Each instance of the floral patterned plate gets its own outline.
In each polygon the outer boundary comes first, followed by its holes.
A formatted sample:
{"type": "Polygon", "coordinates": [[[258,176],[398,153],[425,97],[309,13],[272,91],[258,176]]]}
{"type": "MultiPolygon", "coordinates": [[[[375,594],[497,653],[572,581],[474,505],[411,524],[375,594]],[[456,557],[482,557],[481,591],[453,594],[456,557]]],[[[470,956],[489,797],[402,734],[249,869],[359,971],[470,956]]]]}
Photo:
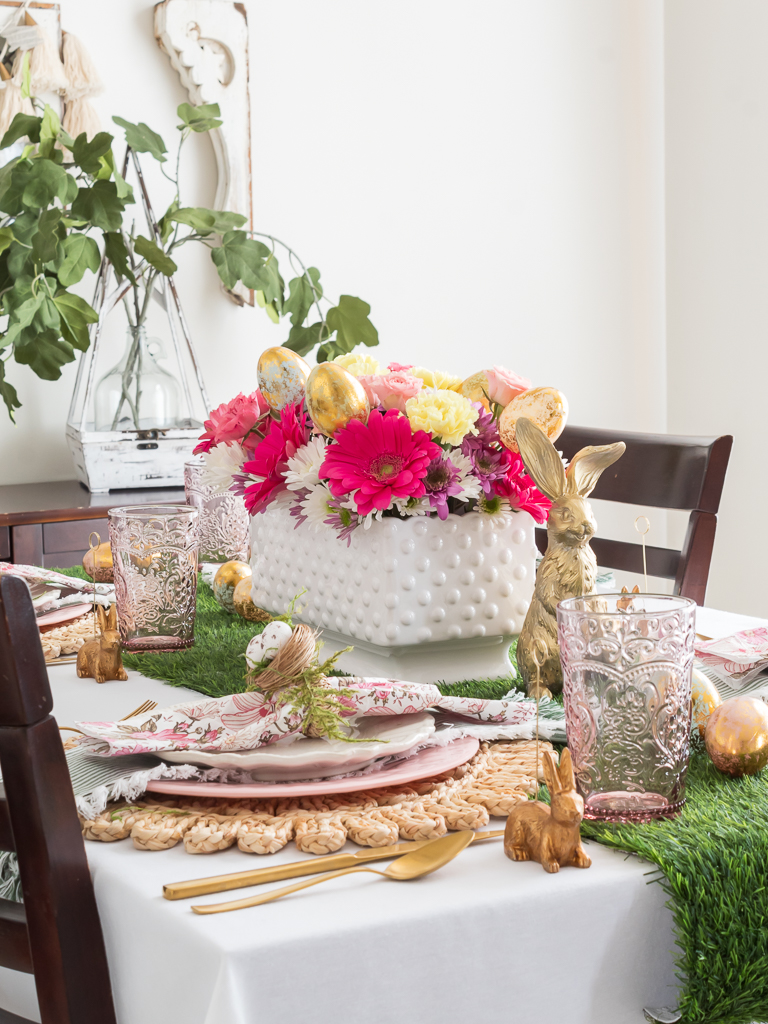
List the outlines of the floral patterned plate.
{"type": "Polygon", "coordinates": [[[394,762],[370,774],[339,779],[330,778],[306,782],[238,784],[192,782],[188,781],[156,780],[149,782],[147,790],[194,798],[206,796],[240,798],[334,794],[401,785],[438,775],[466,762],[478,751],[480,741],[472,737],[464,737],[445,746],[425,748],[408,758],[394,762]]]}
{"type": "Polygon", "coordinates": [[[208,752],[190,749],[183,751],[164,751],[159,754],[163,759],[178,764],[190,764],[209,768],[238,769],[250,772],[254,781],[276,782],[312,778],[323,778],[360,770],[379,758],[401,753],[427,741],[435,731],[435,719],[428,711],[412,714],[360,717],[352,727],[351,736],[358,742],[350,743],[339,740],[313,739],[305,738],[284,740],[251,750],[220,752],[208,752]]]}

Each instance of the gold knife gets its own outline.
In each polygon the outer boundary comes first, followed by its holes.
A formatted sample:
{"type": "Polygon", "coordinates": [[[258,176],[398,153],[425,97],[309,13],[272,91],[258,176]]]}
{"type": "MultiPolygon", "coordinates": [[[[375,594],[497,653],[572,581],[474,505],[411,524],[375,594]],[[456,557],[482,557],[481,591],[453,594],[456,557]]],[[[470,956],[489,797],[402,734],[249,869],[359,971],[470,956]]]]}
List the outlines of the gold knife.
{"type": "MultiPolygon", "coordinates": [[[[434,840],[423,841],[398,843],[392,846],[372,849],[362,849],[354,853],[341,853],[314,857],[310,859],[204,878],[163,885],[163,896],[170,901],[215,893],[339,869],[349,868],[361,863],[393,858],[420,849],[434,840]]],[[[504,829],[475,833],[473,842],[503,836],[504,829]]]]}

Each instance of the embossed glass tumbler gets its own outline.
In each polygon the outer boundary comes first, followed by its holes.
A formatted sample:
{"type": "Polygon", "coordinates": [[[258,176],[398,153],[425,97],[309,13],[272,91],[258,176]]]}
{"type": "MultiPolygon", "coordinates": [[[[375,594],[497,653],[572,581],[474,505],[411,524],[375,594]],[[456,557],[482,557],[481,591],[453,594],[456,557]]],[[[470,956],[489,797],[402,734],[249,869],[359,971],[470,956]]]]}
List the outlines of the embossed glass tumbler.
{"type": "Polygon", "coordinates": [[[185,491],[187,503],[200,509],[199,526],[199,562],[225,562],[231,559],[243,561],[248,559],[249,535],[249,516],[241,496],[227,490],[222,490],[203,482],[204,462],[200,460],[185,463],[184,470],[185,491]]]}
{"type": "Polygon", "coordinates": [[[688,763],[691,722],[691,673],[694,655],[695,604],[691,599],[659,595],[603,594],[565,600],[558,605],[557,613],[568,746],[572,757],[579,791],[585,800],[585,818],[617,822],[636,822],[677,815],[685,801],[685,777],[688,763]]]}
{"type": "Polygon", "coordinates": [[[171,651],[190,647],[194,644],[198,551],[198,509],[184,505],[157,505],[114,508],[109,511],[109,534],[113,557],[117,612],[122,646],[129,651],[171,651]]]}

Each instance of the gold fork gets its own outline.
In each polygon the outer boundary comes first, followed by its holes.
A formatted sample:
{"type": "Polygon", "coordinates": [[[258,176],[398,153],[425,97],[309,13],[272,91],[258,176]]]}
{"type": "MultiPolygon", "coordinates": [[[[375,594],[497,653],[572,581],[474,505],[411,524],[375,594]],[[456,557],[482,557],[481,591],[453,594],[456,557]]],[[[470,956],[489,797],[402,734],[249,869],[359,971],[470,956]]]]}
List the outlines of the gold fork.
{"type": "MultiPolygon", "coordinates": [[[[153,710],[158,706],[158,702],[151,700],[145,700],[142,704],[118,721],[125,721],[135,716],[146,713],[153,710]]],[[[84,735],[81,730],[74,727],[65,727],[59,726],[59,731],[70,731],[84,735]]]]}

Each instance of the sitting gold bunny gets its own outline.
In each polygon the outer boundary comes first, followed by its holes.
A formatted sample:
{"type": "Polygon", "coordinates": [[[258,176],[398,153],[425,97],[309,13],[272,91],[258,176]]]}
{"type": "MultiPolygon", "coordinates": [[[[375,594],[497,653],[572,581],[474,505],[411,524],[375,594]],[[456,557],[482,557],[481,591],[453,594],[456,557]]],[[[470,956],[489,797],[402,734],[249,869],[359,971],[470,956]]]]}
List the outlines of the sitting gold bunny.
{"type": "Polygon", "coordinates": [[[85,642],[78,653],[76,665],[78,678],[93,677],[99,684],[109,680],[127,680],[128,676],[122,664],[120,652],[120,638],[117,628],[117,614],[116,605],[112,604],[107,614],[101,605],[96,608],[101,635],[85,642]]]}
{"type": "Polygon", "coordinates": [[[545,779],[551,796],[551,807],[540,801],[521,801],[512,810],[508,818],[504,838],[504,852],[510,859],[518,861],[533,860],[539,862],[546,871],[552,873],[566,866],[589,868],[592,861],[581,845],[580,826],[584,810],[583,800],[576,790],[571,756],[567,748],[562,752],[559,770],[553,753],[547,750],[542,761],[545,779]]]}
{"type": "Polygon", "coordinates": [[[533,654],[538,639],[546,646],[547,655],[540,669],[538,696],[547,696],[562,689],[562,672],[557,636],[556,606],[561,600],[594,592],[597,570],[596,559],[588,543],[596,531],[596,522],[586,498],[594,489],[602,472],[623,454],[626,447],[623,442],[602,446],[588,446],[576,453],[565,471],[561,458],[546,434],[530,420],[520,417],[516,424],[516,440],[526,469],[540,490],[553,501],[547,525],[548,547],[537,572],[534,592],[517,645],[517,663],[530,695],[536,695],[537,666],[533,654]]]}

